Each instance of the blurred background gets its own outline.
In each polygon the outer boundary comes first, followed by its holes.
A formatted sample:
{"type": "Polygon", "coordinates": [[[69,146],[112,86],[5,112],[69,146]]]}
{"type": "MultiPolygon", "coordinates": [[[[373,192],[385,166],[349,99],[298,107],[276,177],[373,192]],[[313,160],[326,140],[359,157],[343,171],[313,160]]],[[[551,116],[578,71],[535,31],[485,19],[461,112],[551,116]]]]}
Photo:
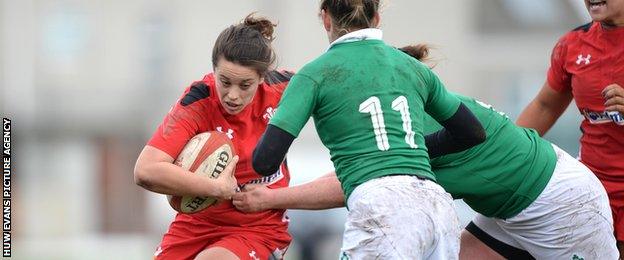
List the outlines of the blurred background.
{"type": "MultiPolygon", "coordinates": [[[[274,43],[279,57],[278,66],[295,70],[324,51],[329,44],[318,16],[318,1],[267,0],[261,1],[80,0],[0,0],[0,109],[2,116],[13,119],[13,256],[18,259],[150,259],[174,214],[163,195],[148,192],[133,184],[133,166],[138,154],[165,114],[187,85],[211,71],[211,52],[213,43],[220,31],[256,10],[279,23],[274,43]]],[[[433,46],[434,69],[451,90],[476,97],[493,105],[515,119],[521,110],[536,94],[544,82],[551,50],[560,35],[590,20],[582,0],[440,0],[434,1],[384,0],[382,16],[385,42],[398,46],[413,43],[427,43],[433,46]]],[[[290,211],[293,242],[285,259],[334,259],[338,257],[346,209],[313,212],[290,211]]],[[[289,154],[293,185],[309,181],[333,169],[327,151],[321,144],[313,128],[309,123],[289,154]]],[[[580,117],[573,104],[546,137],[573,155],[577,155],[580,117]]],[[[473,214],[463,203],[457,202],[462,221],[466,223],[473,214]]]]}

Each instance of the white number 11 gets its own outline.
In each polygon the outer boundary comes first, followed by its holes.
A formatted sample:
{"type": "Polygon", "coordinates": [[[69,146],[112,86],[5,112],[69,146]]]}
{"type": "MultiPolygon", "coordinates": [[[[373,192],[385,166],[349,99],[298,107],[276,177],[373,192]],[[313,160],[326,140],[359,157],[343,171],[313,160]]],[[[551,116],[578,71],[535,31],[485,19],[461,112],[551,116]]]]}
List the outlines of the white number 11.
{"type": "MultiPolygon", "coordinates": [[[[372,96],[360,104],[359,108],[359,112],[363,113],[367,113],[371,115],[371,120],[372,122],[378,149],[382,151],[387,151],[390,147],[387,135],[383,114],[381,107],[381,103],[378,97],[372,96]]],[[[409,146],[409,147],[414,149],[419,147],[415,143],[415,133],[412,129],[411,125],[412,121],[410,115],[408,102],[405,96],[398,96],[392,103],[392,109],[396,111],[400,112],[403,125],[403,129],[406,133],[405,137],[405,141],[409,146]]]]}

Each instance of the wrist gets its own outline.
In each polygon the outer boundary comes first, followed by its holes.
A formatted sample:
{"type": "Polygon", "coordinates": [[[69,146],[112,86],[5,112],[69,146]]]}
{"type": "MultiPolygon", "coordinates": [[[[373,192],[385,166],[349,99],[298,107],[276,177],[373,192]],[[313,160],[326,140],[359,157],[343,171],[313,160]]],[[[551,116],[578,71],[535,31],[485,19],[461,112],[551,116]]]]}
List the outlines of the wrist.
{"type": "Polygon", "coordinates": [[[207,178],[203,178],[202,182],[203,184],[200,191],[199,195],[205,197],[209,197],[220,198],[224,196],[225,195],[225,191],[222,186],[217,184],[216,180],[207,178]]]}
{"type": "Polygon", "coordinates": [[[281,209],[285,208],[283,206],[285,205],[280,204],[278,198],[279,198],[278,193],[282,191],[283,188],[279,188],[273,189],[269,188],[267,189],[268,193],[267,200],[265,203],[265,210],[272,209],[281,209]]]}

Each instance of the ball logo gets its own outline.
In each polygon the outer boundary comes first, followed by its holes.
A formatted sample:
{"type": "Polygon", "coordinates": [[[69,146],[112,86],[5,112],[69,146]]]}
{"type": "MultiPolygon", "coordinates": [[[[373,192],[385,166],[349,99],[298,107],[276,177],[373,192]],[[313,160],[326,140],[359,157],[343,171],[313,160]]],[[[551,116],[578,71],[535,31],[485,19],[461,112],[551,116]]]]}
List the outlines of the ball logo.
{"type": "Polygon", "coordinates": [[[199,208],[208,198],[204,197],[195,197],[184,206],[185,209],[190,212],[198,210],[199,208]]]}
{"type": "MultiPolygon", "coordinates": [[[[208,178],[217,178],[225,169],[234,154],[233,145],[228,137],[226,133],[222,133],[214,131],[199,134],[191,139],[183,149],[174,163],[182,168],[191,172],[194,174],[208,178]]],[[[177,211],[183,213],[195,213],[213,205],[217,202],[217,198],[198,196],[178,196],[168,195],[167,197],[170,205],[177,211]]]]}
{"type": "Polygon", "coordinates": [[[217,163],[214,168],[211,175],[211,178],[217,178],[223,171],[227,165],[227,163],[229,160],[229,154],[225,151],[221,151],[221,153],[219,154],[217,163]]]}
{"type": "MultiPolygon", "coordinates": [[[[197,169],[196,174],[200,174],[212,178],[216,178],[223,172],[229,161],[231,157],[230,154],[232,153],[230,145],[223,145],[216,149],[197,169]]],[[[182,211],[186,213],[196,212],[214,204],[218,201],[214,198],[206,197],[183,197],[182,202],[182,211]]]]}

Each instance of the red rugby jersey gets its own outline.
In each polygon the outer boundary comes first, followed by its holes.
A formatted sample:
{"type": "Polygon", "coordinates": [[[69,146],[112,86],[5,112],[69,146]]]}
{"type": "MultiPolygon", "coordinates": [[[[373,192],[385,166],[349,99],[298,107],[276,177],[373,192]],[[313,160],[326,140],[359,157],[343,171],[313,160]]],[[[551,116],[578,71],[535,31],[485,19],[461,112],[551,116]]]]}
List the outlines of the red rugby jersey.
{"type": "MultiPolygon", "coordinates": [[[[288,169],[285,162],[275,174],[264,177],[255,172],[252,167],[252,153],[275,110],[286,86],[293,74],[285,71],[270,71],[266,77],[264,83],[260,84],[251,103],[238,114],[230,115],[222,107],[216,93],[214,74],[208,74],[200,81],[194,83],[184,91],[182,96],[169,112],[147,144],[165,152],[174,158],[178,156],[185,145],[193,136],[206,131],[219,131],[225,133],[233,142],[235,151],[239,158],[235,173],[239,186],[250,183],[259,183],[266,184],[273,188],[288,186],[290,178],[288,169]]],[[[287,226],[287,220],[284,210],[272,210],[256,213],[243,213],[235,209],[229,200],[193,215],[179,213],[176,217],[176,221],[207,221],[219,226],[237,226],[249,228],[269,228],[273,230],[286,232],[287,226]]]]}
{"type": "Polygon", "coordinates": [[[604,99],[601,93],[604,88],[615,83],[624,87],[624,28],[620,27],[615,29],[605,30],[600,23],[589,23],[568,33],[561,38],[553,50],[551,58],[551,66],[548,73],[548,83],[556,91],[571,90],[578,109],[585,118],[581,124],[582,137],[580,141],[581,147],[579,154],[581,161],[594,171],[599,177],[620,179],[624,178],[624,119],[621,113],[610,111],[605,111],[604,99]]]}

